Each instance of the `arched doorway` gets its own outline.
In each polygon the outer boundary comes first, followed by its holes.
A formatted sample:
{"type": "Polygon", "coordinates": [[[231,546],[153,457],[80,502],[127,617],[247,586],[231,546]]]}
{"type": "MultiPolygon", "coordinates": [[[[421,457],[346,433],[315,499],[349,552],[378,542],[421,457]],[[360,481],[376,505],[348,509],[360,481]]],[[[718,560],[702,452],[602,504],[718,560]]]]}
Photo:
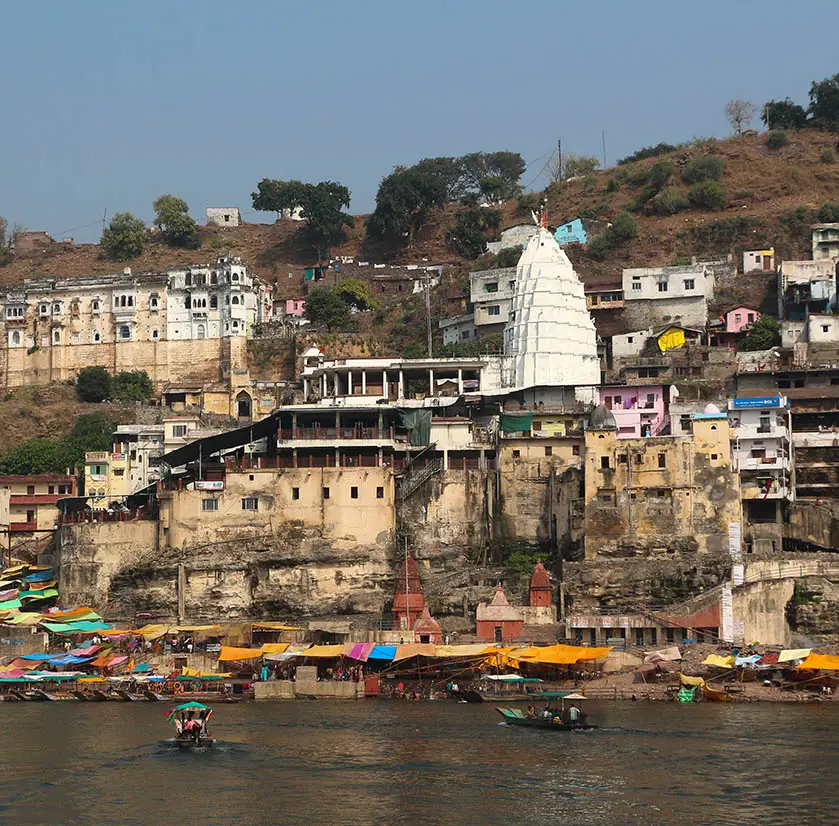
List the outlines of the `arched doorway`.
{"type": "Polygon", "coordinates": [[[236,396],[237,418],[252,418],[252,402],[250,397],[246,392],[242,391],[236,396]]]}

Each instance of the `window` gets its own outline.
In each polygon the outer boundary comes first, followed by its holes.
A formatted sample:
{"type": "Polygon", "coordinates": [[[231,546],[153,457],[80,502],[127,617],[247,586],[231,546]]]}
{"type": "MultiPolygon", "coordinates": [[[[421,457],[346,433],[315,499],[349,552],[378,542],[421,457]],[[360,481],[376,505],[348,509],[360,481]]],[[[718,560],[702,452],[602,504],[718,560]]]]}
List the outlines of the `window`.
{"type": "Polygon", "coordinates": [[[640,281],[633,281],[632,286],[632,290],[635,291],[641,291],[642,287],[642,285],[640,281]]]}
{"type": "Polygon", "coordinates": [[[487,314],[492,316],[496,316],[500,315],[500,305],[492,305],[487,308],[487,314]]]}
{"type": "Polygon", "coordinates": [[[116,468],[112,471],[116,477],[123,477],[124,475],[125,469],[123,468],[116,468]]]}
{"type": "Polygon", "coordinates": [[[383,499],[384,497],[384,487],[380,486],[379,485],[376,489],[376,498],[379,499],[383,499]]]}
{"type": "Polygon", "coordinates": [[[628,455],[626,454],[621,454],[619,457],[619,463],[622,464],[628,464],[628,455]]]}
{"type": "Polygon", "coordinates": [[[293,487],[292,490],[292,499],[296,501],[300,499],[300,491],[299,487],[293,487]]]}
{"type": "Polygon", "coordinates": [[[242,504],[242,509],[248,511],[258,511],[258,497],[246,497],[241,500],[242,504]]]}
{"type": "Polygon", "coordinates": [[[580,454],[580,446],[576,444],[572,446],[572,455],[577,456],[581,455],[580,454]]]}
{"type": "Polygon", "coordinates": [[[622,403],[622,396],[620,396],[616,395],[614,398],[614,402],[616,406],[620,406],[622,403]]]}
{"type": "Polygon", "coordinates": [[[153,340],[158,340],[160,337],[160,333],[158,329],[152,329],[151,334],[152,341],[153,340]]]}
{"type": "Polygon", "coordinates": [[[741,314],[739,313],[735,313],[734,315],[734,319],[735,323],[740,323],[742,319],[741,314]]]}
{"type": "Polygon", "coordinates": [[[48,488],[48,494],[52,495],[55,491],[55,486],[53,485],[49,485],[48,488]]]}
{"type": "Polygon", "coordinates": [[[747,314],[747,321],[750,323],[754,322],[755,318],[755,314],[751,312],[747,314]]]}
{"type": "Polygon", "coordinates": [[[546,446],[544,449],[546,458],[547,457],[552,456],[552,446],[546,446]]]}
{"type": "Polygon", "coordinates": [[[173,437],[177,438],[186,436],[187,430],[187,426],[184,424],[177,424],[172,426],[172,433],[173,437]]]}
{"type": "Polygon", "coordinates": [[[822,331],[823,333],[827,333],[829,330],[829,326],[827,325],[822,325],[822,331]]]}
{"type": "Polygon", "coordinates": [[[149,303],[150,309],[158,309],[159,304],[159,300],[157,296],[152,296],[149,303]]]}
{"type": "Polygon", "coordinates": [[[101,341],[101,336],[100,332],[95,330],[93,333],[93,343],[100,343],[101,341]]]}
{"type": "Polygon", "coordinates": [[[608,494],[600,493],[597,498],[601,502],[610,505],[614,502],[612,494],[608,494]]]}
{"type": "Polygon", "coordinates": [[[718,458],[718,454],[714,453],[711,454],[711,459],[712,461],[716,461],[718,458]]]}
{"type": "Polygon", "coordinates": [[[41,304],[39,309],[40,315],[44,316],[49,315],[49,305],[45,304],[41,304]]]}
{"type": "Polygon", "coordinates": [[[130,328],[126,325],[120,326],[120,337],[122,340],[126,340],[130,339],[130,328]]]}
{"type": "Polygon", "coordinates": [[[610,460],[609,456],[600,456],[600,463],[601,469],[610,469],[610,460]]]}
{"type": "Polygon", "coordinates": [[[219,507],[218,499],[212,498],[206,498],[202,500],[202,512],[213,512],[218,511],[219,507]]]}
{"type": "Polygon", "coordinates": [[[494,282],[489,282],[485,284],[485,291],[488,293],[494,293],[498,291],[498,281],[494,282]]]}
{"type": "Polygon", "coordinates": [[[19,331],[13,331],[11,335],[11,341],[12,345],[17,346],[21,345],[21,335],[19,331]]]}
{"type": "Polygon", "coordinates": [[[204,325],[198,325],[197,330],[197,338],[199,339],[203,339],[206,337],[206,333],[204,325]]]}
{"type": "Polygon", "coordinates": [[[659,281],[657,285],[658,291],[659,292],[667,292],[668,290],[668,282],[666,281],[659,281]]]}
{"type": "Polygon", "coordinates": [[[329,487],[323,487],[322,492],[322,498],[327,501],[330,497],[330,491],[329,487]]]}
{"type": "Polygon", "coordinates": [[[461,340],[468,340],[469,338],[469,330],[463,330],[465,331],[461,331],[461,340]]]}
{"type": "Polygon", "coordinates": [[[233,296],[232,297],[231,302],[234,306],[239,304],[239,297],[235,295],[233,296]]]}
{"type": "Polygon", "coordinates": [[[533,432],[541,432],[542,428],[542,422],[537,421],[533,421],[532,424],[532,428],[531,428],[533,432]]]}
{"type": "Polygon", "coordinates": [[[635,461],[636,465],[642,465],[643,463],[643,455],[641,454],[636,454],[635,461]]]}
{"type": "Polygon", "coordinates": [[[234,271],[231,275],[231,281],[234,282],[238,282],[239,280],[239,274],[235,272],[234,271]]]}
{"type": "Polygon", "coordinates": [[[515,460],[516,459],[520,458],[520,450],[515,448],[512,452],[512,456],[515,460]]]}
{"type": "Polygon", "coordinates": [[[627,339],[627,343],[632,344],[634,340],[634,337],[632,336],[628,336],[627,339]]]}
{"type": "Polygon", "coordinates": [[[695,279],[684,279],[684,290],[691,290],[695,289],[695,279]]]}
{"type": "Polygon", "coordinates": [[[358,499],[359,495],[358,487],[356,486],[352,486],[350,490],[350,495],[352,499],[358,499]]]}
{"type": "Polygon", "coordinates": [[[61,311],[61,304],[59,303],[54,303],[52,309],[53,313],[58,315],[61,311]]]}
{"type": "Polygon", "coordinates": [[[34,495],[35,493],[35,486],[33,485],[28,485],[27,488],[27,495],[34,495]]]}
{"type": "Polygon", "coordinates": [[[666,468],[666,454],[662,453],[658,453],[658,468],[666,468]]]}
{"type": "Polygon", "coordinates": [[[610,396],[606,396],[604,399],[604,404],[607,409],[612,409],[613,403],[613,398],[610,396]]]}
{"type": "Polygon", "coordinates": [[[217,294],[214,294],[210,296],[210,309],[217,309],[218,307],[218,298],[217,294]]]}
{"type": "Polygon", "coordinates": [[[100,303],[98,300],[94,300],[91,305],[91,309],[93,313],[98,313],[100,309],[100,303]]]}
{"type": "Polygon", "coordinates": [[[65,495],[70,493],[70,486],[68,485],[58,485],[58,491],[59,495],[65,495]]]}
{"type": "Polygon", "coordinates": [[[60,331],[56,329],[56,330],[53,331],[53,343],[57,345],[61,343],[61,336],[60,331]]]}

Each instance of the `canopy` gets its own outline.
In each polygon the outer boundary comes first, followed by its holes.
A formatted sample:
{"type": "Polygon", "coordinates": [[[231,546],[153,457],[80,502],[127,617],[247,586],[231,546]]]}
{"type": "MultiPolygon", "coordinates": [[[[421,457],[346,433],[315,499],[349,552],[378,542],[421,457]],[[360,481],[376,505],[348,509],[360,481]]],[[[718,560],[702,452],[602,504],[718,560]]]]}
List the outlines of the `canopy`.
{"type": "Polygon", "coordinates": [[[241,648],[229,646],[221,646],[221,648],[218,660],[222,662],[235,661],[244,661],[254,659],[258,659],[263,656],[263,652],[261,648],[254,649],[248,648],[241,648]]]}
{"type": "Polygon", "coordinates": [[[209,707],[196,701],[192,701],[175,707],[174,711],[199,710],[205,710],[209,708],[209,707]]]}
{"type": "Polygon", "coordinates": [[[809,657],[811,650],[810,648],[804,648],[800,649],[786,649],[781,651],[777,661],[779,664],[796,660],[803,660],[809,657]]]}
{"type": "Polygon", "coordinates": [[[478,644],[450,645],[440,645],[436,646],[436,657],[441,658],[452,658],[477,657],[485,655],[489,656],[497,653],[497,649],[482,643],[478,644]]]}
{"type": "Polygon", "coordinates": [[[709,654],[703,662],[703,665],[727,669],[731,669],[734,665],[735,661],[735,657],[731,656],[725,657],[715,654],[709,654]]]}
{"type": "Polygon", "coordinates": [[[705,681],[702,677],[691,676],[679,673],[679,678],[682,685],[691,686],[699,686],[703,685],[705,681]]]}
{"type": "Polygon", "coordinates": [[[502,433],[526,432],[531,430],[533,419],[533,412],[523,412],[519,414],[512,414],[504,413],[500,414],[499,421],[500,429],[502,433]]]}
{"type": "Polygon", "coordinates": [[[395,658],[396,652],[396,645],[375,645],[368,656],[368,660],[378,660],[391,661],[395,658]]]}
{"type": "Polygon", "coordinates": [[[760,655],[755,654],[750,656],[742,657],[740,656],[736,657],[734,665],[739,668],[741,667],[754,668],[761,659],[760,655]]]}
{"type": "Polygon", "coordinates": [[[502,675],[482,675],[481,679],[505,682],[510,683],[541,683],[543,680],[536,678],[531,678],[521,677],[520,675],[508,674],[502,675]]]}
{"type": "Polygon", "coordinates": [[[564,700],[570,700],[575,701],[588,699],[585,696],[579,693],[572,693],[565,695],[564,700]]]}
{"type": "Polygon", "coordinates": [[[309,658],[336,658],[341,656],[343,649],[343,644],[329,644],[325,645],[314,645],[309,648],[299,652],[297,656],[309,658]]]}
{"type": "Polygon", "coordinates": [[[835,671],[839,670],[839,656],[810,653],[803,662],[797,666],[798,669],[817,670],[828,670],[835,671]]]}
{"type": "Polygon", "coordinates": [[[432,644],[414,643],[412,644],[401,644],[397,646],[394,660],[402,660],[411,658],[416,656],[435,657],[438,647],[432,644]]]}
{"type": "Polygon", "coordinates": [[[289,643],[265,643],[261,649],[263,655],[280,654],[284,653],[289,647],[289,643]]]}
{"type": "Polygon", "coordinates": [[[252,624],[253,629],[260,630],[290,631],[305,630],[298,627],[278,622],[262,622],[256,623],[256,622],[252,624]]]}
{"type": "Polygon", "coordinates": [[[571,665],[581,661],[589,661],[607,658],[611,647],[591,648],[558,644],[551,646],[542,647],[536,646],[513,650],[509,655],[511,659],[523,662],[542,664],[571,665]]]}
{"type": "Polygon", "coordinates": [[[346,643],[342,649],[343,656],[363,662],[367,661],[375,645],[374,643],[346,643]]]}

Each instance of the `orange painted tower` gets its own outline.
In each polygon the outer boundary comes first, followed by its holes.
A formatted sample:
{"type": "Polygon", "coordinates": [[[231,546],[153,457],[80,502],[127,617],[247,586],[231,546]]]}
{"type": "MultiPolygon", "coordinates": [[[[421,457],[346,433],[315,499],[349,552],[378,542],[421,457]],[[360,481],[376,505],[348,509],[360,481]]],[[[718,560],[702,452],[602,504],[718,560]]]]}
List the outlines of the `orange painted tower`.
{"type": "Polygon", "coordinates": [[[553,603],[553,589],[551,585],[549,575],[541,562],[537,562],[530,582],[529,599],[529,605],[532,607],[550,607],[553,603]]]}

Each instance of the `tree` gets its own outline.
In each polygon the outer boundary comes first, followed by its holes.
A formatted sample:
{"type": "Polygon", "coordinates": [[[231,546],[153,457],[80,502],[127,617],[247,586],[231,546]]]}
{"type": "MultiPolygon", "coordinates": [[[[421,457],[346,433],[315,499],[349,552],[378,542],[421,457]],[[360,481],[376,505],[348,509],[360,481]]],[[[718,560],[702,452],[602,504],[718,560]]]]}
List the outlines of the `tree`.
{"type": "Polygon", "coordinates": [[[523,251],[523,245],[516,245],[516,246],[504,248],[497,254],[494,266],[498,268],[516,267],[523,251]]]}
{"type": "Polygon", "coordinates": [[[719,179],[724,172],[725,166],[723,159],[716,155],[708,155],[691,159],[685,166],[682,173],[682,179],[687,184],[694,184],[703,181],[719,179]]]}
{"type": "Polygon", "coordinates": [[[763,315],[751,325],[745,338],[740,348],[745,351],[752,351],[765,350],[780,345],[781,341],[781,336],[777,319],[771,316],[763,315]]]}
{"type": "Polygon", "coordinates": [[[331,246],[343,239],[343,227],[353,225],[353,218],[342,209],[350,206],[351,194],[347,187],[332,181],[321,182],[315,185],[293,180],[287,181],[264,179],[258,184],[257,192],[252,193],[253,208],[260,211],[274,211],[279,215],[282,211],[300,209],[309,243],[315,250],[320,261],[325,257],[331,246]]]}
{"type": "Polygon", "coordinates": [[[71,440],[81,449],[85,451],[107,450],[111,446],[117,422],[105,413],[96,412],[78,415],[67,438],[71,440]]]}
{"type": "Polygon", "coordinates": [[[725,207],[727,200],[726,191],[724,187],[716,181],[710,180],[705,180],[695,184],[689,189],[687,197],[691,205],[697,209],[714,210],[720,210],[725,207]]]}
{"type": "Polygon", "coordinates": [[[489,193],[504,200],[517,196],[522,191],[519,181],[526,168],[526,164],[521,154],[508,151],[501,151],[492,153],[478,152],[463,156],[460,160],[462,164],[464,181],[470,191],[482,194],[489,200],[489,193]]]}
{"type": "Polygon", "coordinates": [[[751,102],[740,99],[732,99],[725,105],[725,113],[734,130],[736,135],[741,135],[745,126],[750,122],[756,112],[756,108],[751,102]]]}
{"type": "Polygon", "coordinates": [[[10,240],[8,236],[8,224],[5,218],[0,215],[0,266],[4,266],[10,262],[12,258],[12,255],[10,245],[10,240]]]}
{"type": "Polygon", "coordinates": [[[159,196],[153,203],[153,208],[156,214],[154,224],[160,229],[164,241],[168,246],[194,249],[200,247],[200,239],[196,222],[189,214],[189,207],[185,201],[170,194],[159,196]]]}
{"type": "Polygon", "coordinates": [[[80,369],[76,382],[76,394],[81,401],[99,403],[110,397],[111,387],[111,378],[106,369],[100,366],[90,366],[80,369]]]}
{"type": "Polygon", "coordinates": [[[585,176],[594,173],[600,166],[599,160],[593,156],[585,156],[573,153],[567,153],[560,158],[558,155],[552,160],[549,166],[549,176],[554,183],[560,180],[566,180],[572,178],[585,176]]]}
{"type": "Polygon", "coordinates": [[[610,227],[606,231],[612,241],[617,244],[625,243],[637,236],[637,223],[634,217],[629,213],[625,211],[618,214],[610,227]]]}
{"type": "Polygon", "coordinates": [[[487,236],[499,228],[501,220],[501,211],[473,206],[465,209],[458,213],[452,226],[446,234],[446,240],[449,247],[458,254],[470,259],[475,259],[486,251],[487,236]]]}
{"type": "Polygon", "coordinates": [[[318,287],[311,290],[307,297],[305,307],[305,316],[314,324],[324,326],[330,331],[339,330],[345,326],[350,319],[351,305],[333,290],[323,287],[318,287]]]}
{"type": "Polygon", "coordinates": [[[360,279],[356,278],[349,278],[341,281],[332,289],[332,293],[338,297],[356,311],[364,311],[374,309],[378,306],[378,301],[369,295],[368,284],[360,279]]]}
{"type": "Polygon", "coordinates": [[[111,381],[111,399],[122,401],[145,401],[151,398],[153,394],[153,385],[147,371],[124,371],[115,375],[111,381]]]}
{"type": "Polygon", "coordinates": [[[821,81],[812,83],[809,94],[810,100],[809,112],[814,126],[835,130],[839,129],[839,73],[821,81]]]}
{"type": "Polygon", "coordinates": [[[71,467],[70,456],[66,449],[66,445],[43,437],[37,437],[18,444],[7,454],[0,459],[0,472],[5,474],[28,475],[55,472],[63,472],[66,468],[71,467]]]}
{"type": "Polygon", "coordinates": [[[146,235],[146,228],[143,222],[128,212],[115,214],[101,236],[100,243],[109,258],[119,261],[129,260],[142,254],[144,250],[146,235]]]}
{"type": "Polygon", "coordinates": [[[768,129],[793,129],[802,128],[806,125],[807,113],[803,107],[794,103],[789,97],[781,101],[772,100],[763,105],[761,112],[761,119],[768,129]]]}
{"type": "Polygon", "coordinates": [[[367,221],[367,231],[372,235],[385,238],[395,238],[406,237],[409,247],[433,208],[440,206],[446,201],[448,190],[445,179],[432,168],[419,165],[410,168],[398,167],[381,182],[376,197],[376,208],[367,221]]]}

